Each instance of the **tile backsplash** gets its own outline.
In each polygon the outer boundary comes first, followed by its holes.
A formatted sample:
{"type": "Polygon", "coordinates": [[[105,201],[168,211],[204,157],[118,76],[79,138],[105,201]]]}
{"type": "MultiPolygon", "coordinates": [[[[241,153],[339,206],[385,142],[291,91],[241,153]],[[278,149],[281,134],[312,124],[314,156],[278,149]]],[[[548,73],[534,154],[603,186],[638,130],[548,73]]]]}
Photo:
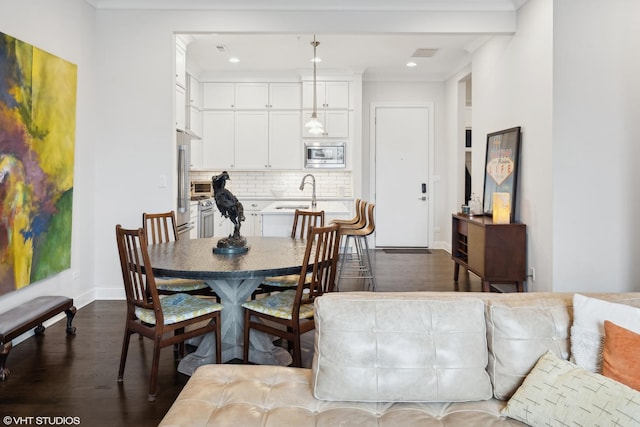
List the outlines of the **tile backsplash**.
{"type": "MultiPolygon", "coordinates": [[[[229,174],[231,178],[227,183],[226,187],[238,197],[273,197],[272,189],[284,191],[283,198],[303,198],[310,197],[312,190],[309,184],[301,191],[299,187],[304,176],[308,173],[313,174],[316,180],[316,197],[321,198],[352,198],[352,175],[351,171],[241,171],[230,170],[229,174]]],[[[199,171],[191,171],[191,180],[210,180],[212,176],[222,171],[199,171]]]]}

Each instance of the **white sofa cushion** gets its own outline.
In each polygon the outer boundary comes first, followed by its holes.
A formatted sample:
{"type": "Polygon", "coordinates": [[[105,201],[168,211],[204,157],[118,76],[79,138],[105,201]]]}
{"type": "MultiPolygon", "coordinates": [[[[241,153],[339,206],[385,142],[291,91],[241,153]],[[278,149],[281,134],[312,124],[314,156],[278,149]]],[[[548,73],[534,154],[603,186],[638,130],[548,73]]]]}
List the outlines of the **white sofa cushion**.
{"type": "Polygon", "coordinates": [[[492,381],[495,398],[503,400],[509,399],[542,355],[551,350],[562,359],[569,359],[569,333],[571,322],[571,294],[561,294],[537,293],[516,295],[512,294],[492,295],[487,304],[486,318],[489,353],[488,371],[492,381]]]}
{"type": "Polygon", "coordinates": [[[337,293],[325,295],[316,300],[316,328],[313,379],[314,395],[319,399],[335,401],[392,402],[457,402],[490,399],[492,394],[491,385],[486,369],[487,358],[486,331],[484,317],[484,304],[481,299],[469,298],[430,297],[424,293],[388,293],[384,294],[362,293],[337,293]]]}
{"type": "Polygon", "coordinates": [[[271,366],[224,364],[213,364],[200,366],[190,379],[158,427],[322,427],[349,426],[376,427],[410,427],[475,426],[510,427],[526,426],[519,422],[499,415],[506,403],[495,399],[474,402],[438,403],[414,402],[353,402],[323,401],[313,398],[311,382],[311,369],[271,366]]]}
{"type": "Polygon", "coordinates": [[[640,422],[640,392],[601,375],[591,372],[565,360],[559,360],[553,353],[549,352],[542,356],[524,382],[509,401],[506,408],[502,410],[502,414],[534,426],[637,426],[640,422]]]}
{"type": "Polygon", "coordinates": [[[576,293],[573,298],[574,320],[571,329],[571,358],[578,365],[593,372],[602,373],[602,354],[604,343],[604,321],[608,320],[634,332],[640,333],[640,312],[639,308],[588,297],[576,293]]]}

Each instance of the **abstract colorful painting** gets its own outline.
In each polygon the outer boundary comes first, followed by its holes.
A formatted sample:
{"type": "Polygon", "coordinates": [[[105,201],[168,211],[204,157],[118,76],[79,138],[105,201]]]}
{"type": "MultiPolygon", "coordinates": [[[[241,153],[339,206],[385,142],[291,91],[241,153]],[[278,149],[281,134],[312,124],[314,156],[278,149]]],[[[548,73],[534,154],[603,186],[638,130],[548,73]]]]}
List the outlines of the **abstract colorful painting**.
{"type": "Polygon", "coordinates": [[[74,162],[77,66],[31,45],[0,32],[0,296],[70,268],[74,162]]]}

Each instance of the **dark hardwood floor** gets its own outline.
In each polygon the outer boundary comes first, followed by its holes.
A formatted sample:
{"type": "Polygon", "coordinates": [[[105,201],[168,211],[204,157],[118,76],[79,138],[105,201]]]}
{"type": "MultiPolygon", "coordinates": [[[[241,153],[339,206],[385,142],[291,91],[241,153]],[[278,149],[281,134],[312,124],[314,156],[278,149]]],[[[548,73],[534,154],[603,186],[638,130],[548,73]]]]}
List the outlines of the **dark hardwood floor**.
{"type": "MultiPolygon", "coordinates": [[[[6,363],[11,372],[7,380],[0,382],[0,414],[3,418],[3,425],[64,425],[98,426],[157,426],[189,378],[177,372],[172,349],[166,348],[161,355],[157,400],[153,403],[147,402],[148,385],[152,347],[150,340],[132,337],[123,384],[116,381],[122,341],[125,310],[124,301],[96,301],[78,310],[73,323],[77,328],[76,336],[65,335],[66,322],[60,321],[48,328],[44,335],[31,337],[13,348],[6,363]],[[55,417],[77,417],[66,421],[55,417]]],[[[454,291],[453,263],[448,252],[433,249],[430,254],[391,253],[378,250],[373,254],[378,291],[454,291]]],[[[482,288],[477,277],[461,273],[460,291],[478,291],[482,288]]],[[[313,336],[312,332],[305,336],[305,365],[310,366],[313,336]]],[[[341,291],[358,290],[360,284],[353,282],[345,286],[341,291]]]]}

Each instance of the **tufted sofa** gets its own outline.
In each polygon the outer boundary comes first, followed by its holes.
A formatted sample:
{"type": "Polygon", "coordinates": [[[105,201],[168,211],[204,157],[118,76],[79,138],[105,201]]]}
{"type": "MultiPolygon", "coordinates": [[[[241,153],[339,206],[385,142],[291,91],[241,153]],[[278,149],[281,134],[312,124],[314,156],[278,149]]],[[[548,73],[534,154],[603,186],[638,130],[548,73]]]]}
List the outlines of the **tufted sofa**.
{"type": "MultiPolygon", "coordinates": [[[[549,350],[562,359],[569,359],[572,316],[572,294],[538,293],[503,294],[438,292],[388,293],[329,293],[316,301],[316,325],[313,366],[309,369],[270,366],[210,365],[200,367],[191,378],[159,426],[351,426],[515,426],[524,424],[499,414],[540,357],[549,350]]],[[[640,307],[640,293],[612,294],[589,294],[595,298],[640,307]]]]}

